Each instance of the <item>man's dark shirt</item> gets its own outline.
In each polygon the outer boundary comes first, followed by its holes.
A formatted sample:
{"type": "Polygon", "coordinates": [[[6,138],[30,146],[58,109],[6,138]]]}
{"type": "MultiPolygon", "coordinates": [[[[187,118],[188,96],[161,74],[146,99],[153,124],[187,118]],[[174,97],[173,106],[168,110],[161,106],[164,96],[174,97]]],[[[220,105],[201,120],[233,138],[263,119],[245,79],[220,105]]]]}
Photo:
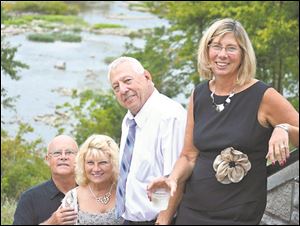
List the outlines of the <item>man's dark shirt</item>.
{"type": "Polygon", "coordinates": [[[13,225],[36,225],[41,223],[48,219],[58,208],[61,204],[61,200],[64,198],[64,194],[58,190],[52,179],[29,189],[22,194],[18,203],[14,216],[14,220],[13,225]]]}

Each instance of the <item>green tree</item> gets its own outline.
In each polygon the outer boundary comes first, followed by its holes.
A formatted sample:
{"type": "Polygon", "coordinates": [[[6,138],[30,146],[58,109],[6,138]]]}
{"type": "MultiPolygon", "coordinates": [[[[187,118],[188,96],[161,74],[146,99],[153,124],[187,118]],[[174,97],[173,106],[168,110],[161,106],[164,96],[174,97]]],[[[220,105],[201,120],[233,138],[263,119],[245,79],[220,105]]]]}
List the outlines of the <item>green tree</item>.
{"type": "MultiPolygon", "coordinates": [[[[294,106],[298,108],[299,102],[299,90],[298,86],[299,74],[299,2],[294,1],[290,2],[275,1],[271,2],[263,1],[245,2],[241,1],[229,2],[231,1],[217,2],[200,1],[176,2],[146,2],[153,12],[169,20],[171,26],[160,35],[156,30],[152,36],[147,38],[145,48],[139,50],[128,45],[127,55],[131,53],[141,58],[144,65],[151,65],[152,61],[159,62],[169,63],[169,65],[164,65],[163,72],[157,75],[161,74],[165,77],[161,81],[168,81],[173,79],[175,72],[179,74],[179,86],[175,85],[167,88],[174,91],[167,91],[172,94],[178,92],[185,92],[183,84],[188,84],[188,79],[193,86],[199,83],[199,77],[197,71],[197,53],[198,43],[201,38],[204,31],[214,20],[221,18],[230,17],[238,20],[243,24],[251,39],[256,52],[258,65],[257,70],[257,77],[262,80],[270,84],[280,92],[289,97],[294,106]],[[147,47],[155,45],[150,43],[155,43],[159,48],[159,52],[147,47]],[[161,55],[158,53],[169,53],[161,55]],[[160,43],[169,43],[164,45],[160,43]],[[166,57],[168,61],[163,60],[166,57]]],[[[159,85],[164,88],[164,83],[159,85]]],[[[160,70],[158,68],[152,70],[160,70]]]]}
{"type": "Polygon", "coordinates": [[[173,39],[171,43],[169,39],[162,39],[161,37],[168,36],[168,32],[166,28],[162,27],[163,28],[155,28],[153,34],[147,35],[145,37],[147,41],[144,48],[142,50],[133,46],[132,44],[126,44],[127,51],[125,55],[133,57],[139,60],[143,64],[144,68],[150,71],[154,83],[156,88],[161,92],[170,97],[174,97],[180,93],[184,91],[184,87],[186,87],[190,82],[190,73],[194,73],[189,69],[189,63],[193,63],[189,59],[185,61],[178,62],[177,60],[180,56],[181,53],[176,52],[176,45],[178,45],[174,43],[178,37],[172,37],[173,39]],[[182,66],[185,70],[179,70],[182,66]],[[181,65],[185,62],[185,65],[181,65]]]}
{"type": "Polygon", "coordinates": [[[21,193],[26,190],[30,187],[35,185],[49,178],[50,177],[50,173],[47,165],[45,164],[43,154],[45,150],[40,149],[41,140],[40,139],[30,142],[24,140],[24,134],[34,131],[31,127],[25,124],[21,124],[18,132],[15,137],[10,137],[5,131],[1,129],[1,194],[5,194],[9,198],[18,198],[21,193]]]}
{"type": "MultiPolygon", "coordinates": [[[[1,34],[1,79],[2,81],[2,76],[6,76],[7,75],[11,77],[9,78],[16,80],[20,79],[20,78],[17,74],[20,68],[28,68],[28,65],[14,59],[15,58],[15,54],[17,51],[17,47],[11,47],[9,43],[5,41],[3,36],[1,34]]],[[[11,108],[13,107],[13,103],[16,99],[12,97],[9,97],[5,88],[5,87],[1,86],[1,107],[7,108],[7,107],[11,108]]],[[[5,12],[1,4],[1,24],[7,19],[9,18],[5,12]]]]}
{"type": "MultiPolygon", "coordinates": [[[[105,134],[110,136],[118,142],[119,142],[121,133],[121,123],[126,111],[124,108],[119,105],[112,93],[105,93],[98,91],[87,90],[79,94],[74,93],[73,98],[78,100],[78,103],[70,104],[72,103],[66,103],[63,105],[57,107],[58,109],[66,111],[71,114],[73,125],[73,130],[72,132],[78,143],[81,144],[92,134],[105,134]]],[[[62,132],[66,129],[64,127],[65,123],[56,125],[60,132],[62,132]]]]}
{"type": "MultiPolygon", "coordinates": [[[[1,77],[7,75],[11,77],[9,78],[16,80],[20,79],[20,78],[17,74],[19,69],[22,68],[28,68],[28,66],[24,64],[19,61],[14,60],[16,51],[17,51],[17,47],[10,47],[9,43],[5,41],[3,37],[1,37],[1,77]]],[[[8,107],[12,108],[14,104],[12,104],[15,100],[15,98],[9,97],[5,88],[5,87],[1,86],[1,106],[5,108],[8,107]]]]}

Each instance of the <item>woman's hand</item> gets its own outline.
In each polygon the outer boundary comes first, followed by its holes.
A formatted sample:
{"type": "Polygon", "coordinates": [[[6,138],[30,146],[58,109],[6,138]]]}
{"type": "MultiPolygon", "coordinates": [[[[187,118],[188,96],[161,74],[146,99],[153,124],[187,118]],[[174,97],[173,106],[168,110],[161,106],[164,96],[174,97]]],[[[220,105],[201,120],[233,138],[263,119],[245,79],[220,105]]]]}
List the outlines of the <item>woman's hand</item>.
{"type": "Polygon", "coordinates": [[[177,180],[175,179],[164,177],[160,177],[153,180],[153,181],[148,184],[147,189],[147,194],[150,201],[152,200],[152,193],[156,190],[160,188],[163,188],[170,191],[170,195],[173,196],[176,191],[177,187],[177,180]]]}
{"type": "Polygon", "coordinates": [[[277,160],[282,167],[286,162],[287,158],[289,158],[289,136],[288,131],[280,127],[275,127],[269,141],[269,146],[268,153],[266,157],[268,159],[272,162],[273,166],[277,160]]]}
{"type": "MultiPolygon", "coordinates": [[[[173,177],[166,178],[168,177],[161,177],[155,179],[147,185],[147,194],[150,201],[152,201],[152,193],[156,191],[158,189],[162,189],[162,188],[167,190],[170,191],[170,195],[176,199],[178,199],[178,197],[174,196],[177,189],[177,180],[172,178],[173,177]]],[[[167,210],[162,210],[158,215],[156,220],[155,225],[168,225],[172,223],[174,213],[176,209],[176,205],[173,209],[172,204],[170,208],[170,202],[169,200],[169,205],[167,210]]]]}

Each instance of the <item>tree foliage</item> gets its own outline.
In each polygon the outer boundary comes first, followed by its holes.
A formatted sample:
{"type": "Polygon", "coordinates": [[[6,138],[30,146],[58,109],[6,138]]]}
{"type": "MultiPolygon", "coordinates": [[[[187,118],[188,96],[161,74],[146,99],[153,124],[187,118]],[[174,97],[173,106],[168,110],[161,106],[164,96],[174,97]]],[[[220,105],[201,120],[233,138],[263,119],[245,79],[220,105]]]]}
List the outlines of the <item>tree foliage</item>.
{"type": "MultiPolygon", "coordinates": [[[[14,59],[15,58],[15,54],[17,50],[17,47],[11,47],[9,43],[4,40],[4,37],[1,36],[1,77],[2,75],[3,74],[8,75],[13,79],[18,80],[20,77],[17,76],[17,73],[20,68],[27,68],[29,67],[25,64],[21,62],[14,59]]],[[[9,18],[4,11],[1,4],[1,23],[2,23],[8,18],[9,18]]]]}
{"type": "Polygon", "coordinates": [[[15,52],[16,54],[17,48],[15,47],[10,47],[9,43],[5,42],[4,39],[1,38],[1,70],[3,70],[4,74],[5,74],[9,75],[12,79],[17,80],[21,78],[18,75],[17,77],[18,68],[24,68],[26,67],[25,64],[24,64],[19,61],[14,60],[15,52]]]}
{"type": "Polygon", "coordinates": [[[12,225],[13,223],[13,217],[16,207],[17,203],[15,199],[11,199],[6,197],[5,194],[1,193],[1,225],[12,225]]]}
{"type": "MultiPolygon", "coordinates": [[[[118,142],[120,139],[122,119],[127,111],[119,105],[112,93],[105,93],[98,91],[87,90],[79,94],[74,93],[73,98],[78,100],[78,102],[73,104],[71,103],[66,103],[60,106],[57,106],[58,109],[62,109],[70,113],[74,124],[72,132],[78,144],[82,144],[90,135],[95,134],[104,134],[110,136],[118,142]]],[[[65,125],[61,124],[56,126],[58,127],[60,132],[63,132],[65,129],[65,125]]]]}
{"type": "MultiPolygon", "coordinates": [[[[17,47],[11,47],[9,43],[5,41],[4,37],[1,34],[1,77],[7,75],[11,77],[9,78],[16,80],[20,79],[20,78],[17,74],[20,68],[28,68],[28,65],[25,64],[19,61],[15,60],[15,54],[17,51],[17,47]]],[[[13,101],[16,99],[12,97],[9,97],[5,88],[5,87],[1,86],[1,107],[8,107],[12,108],[13,106],[13,101]]],[[[1,23],[5,20],[9,18],[4,11],[1,4],[1,23]]]]}
{"type": "MultiPolygon", "coordinates": [[[[14,60],[16,51],[17,51],[17,47],[10,47],[9,43],[5,41],[3,37],[1,37],[1,77],[7,75],[11,77],[11,79],[17,80],[21,78],[17,75],[19,69],[22,68],[28,68],[28,66],[24,64],[19,61],[14,60]]],[[[14,98],[8,96],[5,87],[1,86],[1,106],[4,107],[8,107],[12,108],[13,104],[14,98]]]]}
{"type": "Polygon", "coordinates": [[[177,43],[178,37],[174,36],[171,43],[169,39],[165,39],[161,37],[167,37],[168,33],[167,28],[161,27],[163,28],[156,28],[153,33],[148,35],[145,37],[147,41],[144,48],[141,50],[135,47],[131,44],[127,44],[127,51],[125,55],[133,57],[139,60],[143,64],[144,68],[148,70],[151,74],[154,83],[156,88],[161,92],[165,94],[170,97],[174,97],[183,91],[180,87],[186,87],[190,82],[190,75],[192,72],[189,68],[189,63],[193,62],[189,59],[186,60],[183,66],[183,61],[179,62],[178,59],[180,57],[190,58],[185,56],[181,56],[181,52],[176,52],[176,50],[181,43],[177,43]],[[179,70],[182,66],[185,70],[180,72],[179,70]]]}
{"type": "Polygon", "coordinates": [[[43,159],[43,155],[44,151],[39,148],[41,141],[40,139],[30,142],[27,141],[23,138],[25,133],[32,132],[33,129],[29,126],[25,124],[21,124],[18,132],[15,137],[10,137],[5,131],[1,129],[1,194],[6,194],[6,197],[11,198],[17,198],[22,192],[26,190],[30,187],[35,185],[49,178],[50,174],[48,167],[45,163],[43,159]]]}
{"type": "Polygon", "coordinates": [[[195,85],[199,82],[199,77],[197,71],[197,50],[199,41],[206,28],[214,21],[221,18],[230,17],[240,21],[245,28],[253,44],[256,53],[258,65],[257,70],[257,78],[262,80],[271,85],[290,99],[296,108],[299,101],[299,88],[298,84],[299,76],[299,2],[293,1],[288,2],[278,1],[269,2],[265,1],[243,2],[245,1],[218,1],[210,2],[206,1],[170,2],[153,2],[146,2],[153,12],[169,20],[171,27],[164,30],[164,34],[159,37],[159,33],[155,31],[153,37],[147,38],[146,47],[139,50],[130,46],[127,52],[132,53],[142,59],[143,64],[151,65],[154,58],[156,62],[165,62],[164,58],[167,56],[169,65],[165,65],[157,76],[165,76],[164,80],[168,80],[174,78],[174,67],[181,77],[178,84],[168,88],[174,90],[167,93],[186,92],[181,81],[195,85]],[[148,43],[155,43],[160,49],[161,53],[170,52],[170,46],[173,47],[171,52],[175,54],[161,55],[151,49],[147,48],[148,43]],[[162,46],[161,43],[169,43],[162,46]]]}

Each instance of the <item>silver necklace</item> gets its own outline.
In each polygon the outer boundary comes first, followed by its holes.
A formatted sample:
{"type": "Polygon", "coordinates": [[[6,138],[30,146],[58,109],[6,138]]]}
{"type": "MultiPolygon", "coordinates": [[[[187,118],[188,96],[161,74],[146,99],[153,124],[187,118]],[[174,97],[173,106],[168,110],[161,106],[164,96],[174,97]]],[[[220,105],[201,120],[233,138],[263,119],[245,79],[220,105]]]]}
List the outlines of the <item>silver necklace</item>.
{"type": "Polygon", "coordinates": [[[103,203],[101,204],[107,205],[110,200],[112,187],[113,187],[113,183],[110,188],[110,189],[107,193],[102,196],[97,197],[92,190],[89,184],[88,185],[89,189],[91,193],[94,197],[98,203],[103,203]]]}
{"type": "Polygon", "coordinates": [[[231,99],[235,94],[234,92],[235,88],[234,88],[226,99],[224,103],[220,104],[216,104],[214,100],[215,89],[211,94],[212,103],[214,107],[217,112],[222,112],[225,108],[225,106],[230,104],[231,103],[231,99]]]}

